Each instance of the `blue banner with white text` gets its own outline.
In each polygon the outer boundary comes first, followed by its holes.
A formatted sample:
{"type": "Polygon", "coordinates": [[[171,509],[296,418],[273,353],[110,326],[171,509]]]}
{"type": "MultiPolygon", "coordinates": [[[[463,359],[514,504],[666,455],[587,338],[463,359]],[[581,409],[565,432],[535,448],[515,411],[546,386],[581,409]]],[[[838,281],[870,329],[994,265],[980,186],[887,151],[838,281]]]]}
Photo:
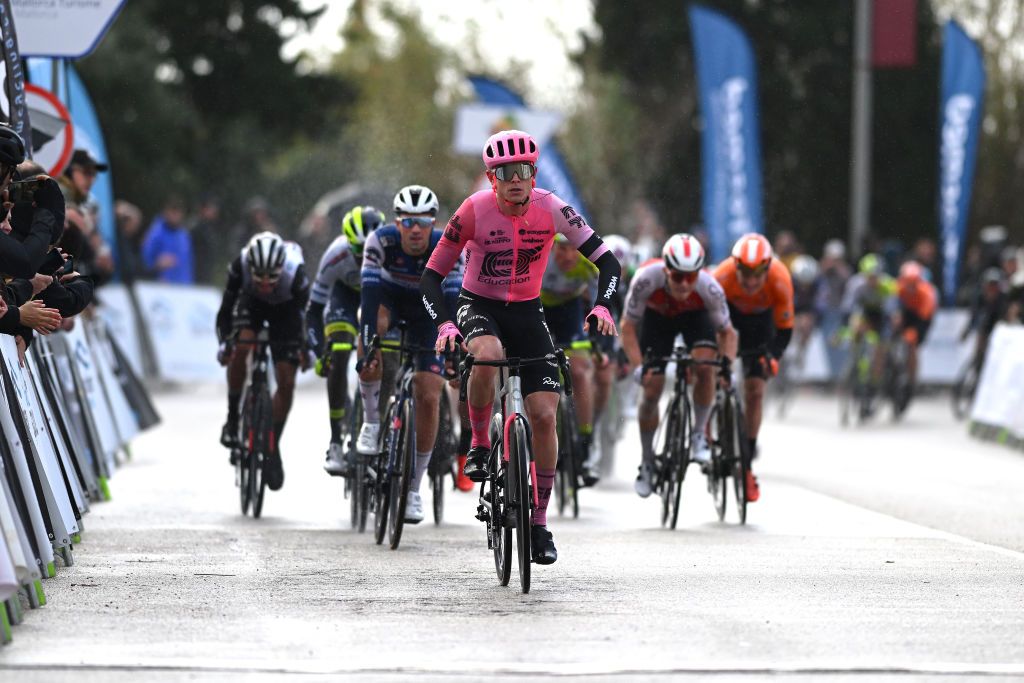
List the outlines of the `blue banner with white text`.
{"type": "Polygon", "coordinates": [[[718,262],[728,256],[735,241],[747,232],[763,233],[763,200],[756,65],[749,41],[736,24],[721,14],[698,5],[691,5],[689,14],[694,46],[700,105],[703,121],[702,150],[702,193],[703,217],[709,237],[712,261],[718,262]]]}
{"type": "Polygon", "coordinates": [[[941,90],[939,219],[943,258],[943,267],[941,288],[945,305],[952,305],[955,300],[967,226],[976,160],[986,78],[983,57],[978,46],[955,21],[950,20],[945,27],[941,90]]]}
{"type": "MultiPolygon", "coordinates": [[[[553,192],[586,218],[588,214],[582,200],[573,182],[568,169],[555,145],[551,143],[542,147],[537,166],[537,185],[553,192]]],[[[479,77],[471,77],[470,80],[479,99],[485,104],[525,107],[523,99],[503,85],[490,79],[479,77]]]]}

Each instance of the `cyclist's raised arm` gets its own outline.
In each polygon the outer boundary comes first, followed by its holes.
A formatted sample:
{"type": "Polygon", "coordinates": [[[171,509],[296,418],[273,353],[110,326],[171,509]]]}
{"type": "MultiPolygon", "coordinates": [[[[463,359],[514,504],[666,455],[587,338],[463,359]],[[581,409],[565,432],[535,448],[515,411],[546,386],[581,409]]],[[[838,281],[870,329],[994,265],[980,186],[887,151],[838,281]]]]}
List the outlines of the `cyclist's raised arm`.
{"type": "Polygon", "coordinates": [[[227,283],[223,295],[221,305],[216,317],[219,341],[223,342],[230,336],[232,325],[233,311],[242,283],[242,276],[241,257],[236,257],[229,265],[227,283]]]}
{"type": "Polygon", "coordinates": [[[452,216],[445,228],[442,236],[432,253],[420,281],[420,291],[424,305],[433,323],[439,327],[444,323],[452,320],[451,314],[447,309],[442,283],[458,261],[466,242],[474,238],[475,230],[475,213],[471,198],[468,198],[452,216]]]}
{"type": "Polygon", "coordinates": [[[381,298],[381,275],[385,259],[383,247],[375,230],[365,241],[364,254],[361,272],[361,330],[362,348],[367,351],[373,338],[377,333],[378,314],[381,298]]]}
{"type": "Polygon", "coordinates": [[[602,306],[608,311],[611,307],[621,274],[621,265],[599,236],[574,209],[558,199],[554,203],[552,214],[556,231],[565,235],[574,246],[599,269],[597,291],[594,306],[602,306]]]}

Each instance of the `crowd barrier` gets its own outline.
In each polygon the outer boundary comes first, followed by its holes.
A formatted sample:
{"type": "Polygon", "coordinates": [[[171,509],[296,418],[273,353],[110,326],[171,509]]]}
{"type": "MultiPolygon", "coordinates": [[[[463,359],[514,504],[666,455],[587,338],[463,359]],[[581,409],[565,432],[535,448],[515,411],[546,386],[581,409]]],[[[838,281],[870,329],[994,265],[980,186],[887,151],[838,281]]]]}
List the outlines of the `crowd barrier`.
{"type": "Polygon", "coordinates": [[[1024,327],[999,323],[989,339],[985,362],[980,375],[970,414],[971,433],[980,438],[1005,443],[1017,448],[1024,448],[1024,327]]]}
{"type": "Polygon", "coordinates": [[[130,456],[129,443],[135,435],[160,421],[147,393],[117,341],[102,318],[89,319],[77,318],[72,331],[37,337],[22,360],[13,337],[0,334],[0,554],[0,641],[10,642],[13,626],[23,621],[25,605],[33,609],[46,603],[42,580],[55,576],[58,566],[70,566],[74,563],[73,549],[81,540],[83,517],[96,502],[110,499],[108,481],[117,466],[130,456]]]}

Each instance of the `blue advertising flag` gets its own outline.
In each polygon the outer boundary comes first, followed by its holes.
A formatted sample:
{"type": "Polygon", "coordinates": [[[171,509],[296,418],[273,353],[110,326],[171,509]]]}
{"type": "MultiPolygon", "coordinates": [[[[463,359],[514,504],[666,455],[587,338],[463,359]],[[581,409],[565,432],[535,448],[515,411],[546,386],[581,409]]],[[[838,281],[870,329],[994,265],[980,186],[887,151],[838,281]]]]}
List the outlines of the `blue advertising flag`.
{"type": "MultiPolygon", "coordinates": [[[[567,167],[556,146],[552,143],[543,147],[537,166],[537,185],[553,192],[586,218],[588,214],[567,167]]],[[[478,97],[485,104],[526,107],[522,98],[498,82],[482,77],[469,77],[478,97]]]]}
{"type": "Polygon", "coordinates": [[[697,5],[691,5],[689,14],[694,43],[700,104],[703,120],[702,153],[702,191],[703,217],[709,237],[712,259],[719,262],[728,255],[734,242],[746,232],[763,232],[763,207],[756,69],[753,53],[746,36],[733,22],[719,13],[697,5]]]}
{"type": "Polygon", "coordinates": [[[941,94],[939,218],[943,258],[942,284],[943,300],[946,305],[952,305],[956,295],[959,271],[967,225],[976,159],[985,84],[985,74],[983,58],[979,48],[955,21],[950,20],[945,27],[941,94]]]}

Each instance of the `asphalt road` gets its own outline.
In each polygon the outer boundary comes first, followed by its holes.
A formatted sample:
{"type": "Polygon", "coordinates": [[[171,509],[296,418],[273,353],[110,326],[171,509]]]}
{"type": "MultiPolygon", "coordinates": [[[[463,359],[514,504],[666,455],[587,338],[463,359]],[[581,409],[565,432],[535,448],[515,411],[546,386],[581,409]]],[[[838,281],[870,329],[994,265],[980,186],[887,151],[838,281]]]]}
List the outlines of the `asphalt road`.
{"type": "Polygon", "coordinates": [[[899,426],[882,420],[858,429],[840,430],[833,400],[802,394],[784,423],[771,419],[761,439],[761,500],[751,506],[747,526],[718,522],[701,478],[691,469],[678,530],[661,529],[657,501],[637,499],[631,488],[639,449],[635,428],[626,429],[613,478],[584,493],[580,520],[551,518],[561,558],[551,567],[535,567],[532,593],[498,587],[472,495],[449,493],[446,524],[408,527],[398,552],[374,545],[370,536],[351,532],[341,483],[319,470],[327,437],[326,398],[312,387],[300,390],[284,442],[286,485],[267,499],[262,520],[241,517],[225,452],[216,444],[224,408],[220,390],[206,388],[158,396],[164,426],[137,439],[133,460],[112,479],[113,502],[93,506],[72,566],[43,584],[50,604],[28,614],[12,645],[0,649],[0,681],[75,681],[293,679],[535,680],[542,673],[575,678],[748,680],[771,675],[778,680],[1024,678],[1024,455],[970,439],[942,400],[919,402],[899,426]]]}

